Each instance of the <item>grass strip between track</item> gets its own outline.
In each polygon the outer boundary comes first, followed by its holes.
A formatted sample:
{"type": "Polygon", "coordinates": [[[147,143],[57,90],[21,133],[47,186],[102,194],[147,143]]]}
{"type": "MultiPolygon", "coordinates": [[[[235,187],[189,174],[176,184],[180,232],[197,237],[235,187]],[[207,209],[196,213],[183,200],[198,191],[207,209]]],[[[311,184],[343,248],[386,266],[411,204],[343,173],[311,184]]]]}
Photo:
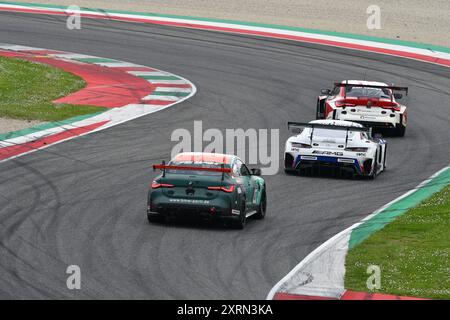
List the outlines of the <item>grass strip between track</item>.
{"type": "Polygon", "coordinates": [[[101,107],[81,105],[61,104],[55,104],[52,101],[70,94],[84,88],[86,84],[84,80],[79,77],[57,68],[33,62],[10,58],[0,57],[0,117],[30,120],[53,121],[59,121],[71,118],[100,112],[107,109],[101,107]]]}
{"type": "MultiPolygon", "coordinates": [[[[346,260],[345,289],[357,291],[368,291],[366,282],[369,276],[366,272],[369,265],[378,265],[381,270],[381,288],[375,292],[407,296],[412,296],[436,299],[450,299],[450,185],[447,185],[444,189],[410,209],[390,223],[391,218],[385,216],[384,227],[370,236],[363,242],[353,247],[348,253],[346,260]]],[[[431,181],[431,188],[437,187],[436,181],[431,181]]]]}

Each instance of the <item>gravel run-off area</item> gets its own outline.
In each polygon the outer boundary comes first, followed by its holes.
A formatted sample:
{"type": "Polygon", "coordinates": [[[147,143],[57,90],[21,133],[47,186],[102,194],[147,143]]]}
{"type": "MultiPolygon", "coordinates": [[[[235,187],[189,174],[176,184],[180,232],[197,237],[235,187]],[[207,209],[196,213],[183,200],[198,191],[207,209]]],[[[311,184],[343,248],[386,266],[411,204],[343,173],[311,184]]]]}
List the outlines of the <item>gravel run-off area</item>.
{"type": "Polygon", "coordinates": [[[153,13],[183,15],[197,17],[212,18],[265,23],[358,34],[404,40],[446,46],[450,46],[450,0],[345,0],[341,1],[329,0],[317,0],[313,1],[299,0],[191,0],[112,0],[105,1],[95,0],[27,0],[31,3],[42,3],[62,5],[77,5],[83,7],[136,11],[153,13]],[[367,13],[368,8],[374,5],[379,6],[381,15],[381,29],[368,30],[367,23],[370,14],[367,13]]]}

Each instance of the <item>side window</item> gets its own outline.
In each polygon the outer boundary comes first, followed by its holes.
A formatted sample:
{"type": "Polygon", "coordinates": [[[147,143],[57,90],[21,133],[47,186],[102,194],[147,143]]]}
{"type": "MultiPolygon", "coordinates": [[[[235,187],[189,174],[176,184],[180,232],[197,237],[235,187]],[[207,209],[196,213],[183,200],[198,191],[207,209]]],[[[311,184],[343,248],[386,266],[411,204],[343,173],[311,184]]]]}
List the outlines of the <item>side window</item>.
{"type": "Polygon", "coordinates": [[[381,163],[382,159],[382,149],[380,146],[379,151],[379,157],[378,162],[381,163]]]}
{"type": "Polygon", "coordinates": [[[233,176],[237,177],[241,176],[240,167],[237,161],[235,161],[232,168],[233,174],[233,176]]]}
{"type": "Polygon", "coordinates": [[[250,175],[250,172],[243,162],[239,159],[236,160],[237,168],[239,171],[239,175],[242,176],[246,176],[250,175]]]}
{"type": "Polygon", "coordinates": [[[334,96],[338,95],[341,87],[336,86],[336,88],[335,86],[330,95],[330,96],[334,96]]]}
{"type": "Polygon", "coordinates": [[[241,174],[246,176],[250,176],[251,175],[249,169],[245,166],[247,165],[242,165],[241,170],[241,174]]]}

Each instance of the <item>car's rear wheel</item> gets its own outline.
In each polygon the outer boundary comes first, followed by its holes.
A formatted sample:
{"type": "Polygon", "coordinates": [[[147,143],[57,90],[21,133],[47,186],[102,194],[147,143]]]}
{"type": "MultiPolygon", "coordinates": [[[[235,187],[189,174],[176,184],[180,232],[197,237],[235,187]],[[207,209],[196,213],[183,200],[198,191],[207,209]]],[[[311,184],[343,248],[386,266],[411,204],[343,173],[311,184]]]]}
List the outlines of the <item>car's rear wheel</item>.
{"type": "Polygon", "coordinates": [[[242,200],[242,201],[240,213],[239,217],[234,221],[233,226],[236,230],[237,229],[241,230],[245,228],[246,222],[245,203],[245,199],[242,200]]]}
{"type": "Polygon", "coordinates": [[[395,129],[395,134],[400,137],[403,137],[405,135],[406,127],[404,125],[400,124],[398,124],[395,129]]]}
{"type": "Polygon", "coordinates": [[[163,220],[163,216],[158,214],[159,215],[147,215],[148,221],[151,223],[161,223],[163,220]]]}
{"type": "Polygon", "coordinates": [[[262,194],[260,203],[256,213],[254,216],[257,219],[262,219],[264,218],[266,213],[267,201],[265,189],[262,194]]]}
{"type": "Polygon", "coordinates": [[[323,112],[323,110],[321,110],[322,105],[321,104],[325,102],[323,102],[319,99],[317,99],[316,115],[316,119],[323,119],[325,118],[323,112]]]}
{"type": "Polygon", "coordinates": [[[373,162],[374,164],[373,163],[373,168],[372,173],[367,177],[371,180],[373,180],[377,177],[378,171],[378,167],[377,162],[378,156],[378,152],[376,152],[375,155],[373,162]]]}
{"type": "Polygon", "coordinates": [[[294,175],[296,174],[296,170],[288,169],[284,169],[284,172],[288,175],[294,175]]]}

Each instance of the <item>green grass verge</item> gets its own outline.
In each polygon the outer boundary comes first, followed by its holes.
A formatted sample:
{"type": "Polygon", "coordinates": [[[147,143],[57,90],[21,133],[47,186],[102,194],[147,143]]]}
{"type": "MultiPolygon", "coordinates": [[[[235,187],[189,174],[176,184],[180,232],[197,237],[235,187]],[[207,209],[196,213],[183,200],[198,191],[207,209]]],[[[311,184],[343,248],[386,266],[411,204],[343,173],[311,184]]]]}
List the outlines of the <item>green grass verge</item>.
{"type": "Polygon", "coordinates": [[[350,250],[346,258],[346,268],[345,285],[346,289],[368,292],[366,281],[369,276],[366,272],[368,265],[378,265],[381,270],[381,289],[373,292],[438,299],[450,299],[450,185],[441,191],[422,203],[372,235],[361,244],[350,250]]]}
{"type": "Polygon", "coordinates": [[[58,121],[77,116],[94,113],[105,110],[105,108],[93,106],[62,104],[55,104],[51,101],[66,96],[85,87],[86,83],[81,78],[54,67],[42,64],[11,58],[0,57],[0,117],[19,119],[49,121],[58,121]]]}

